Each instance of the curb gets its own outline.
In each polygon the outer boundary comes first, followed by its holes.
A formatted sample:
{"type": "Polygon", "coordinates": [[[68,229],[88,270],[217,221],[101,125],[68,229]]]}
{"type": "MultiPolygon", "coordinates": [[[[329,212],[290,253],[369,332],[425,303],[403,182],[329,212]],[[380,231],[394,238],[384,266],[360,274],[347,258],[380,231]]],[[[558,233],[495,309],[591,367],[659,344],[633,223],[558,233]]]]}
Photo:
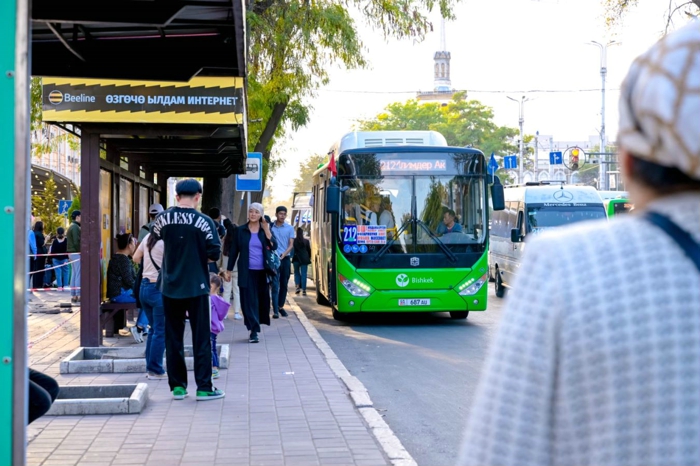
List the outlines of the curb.
{"type": "Polygon", "coordinates": [[[328,364],[334,373],[344,384],[347,388],[354,404],[369,427],[372,433],[384,451],[393,466],[418,466],[415,461],[396,436],[380,414],[374,407],[371,399],[366,389],[360,380],[351,374],[297,304],[292,296],[287,297],[291,305],[291,309],[295,313],[311,339],[322,353],[328,364]]]}

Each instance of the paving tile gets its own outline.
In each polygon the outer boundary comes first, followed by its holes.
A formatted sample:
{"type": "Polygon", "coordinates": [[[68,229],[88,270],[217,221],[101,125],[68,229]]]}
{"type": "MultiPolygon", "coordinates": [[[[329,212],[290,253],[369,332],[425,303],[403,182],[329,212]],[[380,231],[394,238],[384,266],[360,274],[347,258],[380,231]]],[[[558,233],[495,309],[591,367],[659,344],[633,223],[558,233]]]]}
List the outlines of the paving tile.
{"type": "MultiPolygon", "coordinates": [[[[294,314],[287,319],[274,320],[270,327],[263,328],[261,345],[248,345],[248,332],[239,321],[227,320],[218,341],[231,344],[232,364],[216,382],[216,386],[228,391],[225,400],[199,404],[191,396],[182,402],[172,400],[167,382],[148,381],[150,402],[140,415],[86,416],[44,418],[33,423],[28,448],[27,464],[41,466],[57,465],[106,466],[124,465],[183,466],[313,466],[332,465],[373,466],[390,464],[354,407],[343,384],[336,377],[294,314]]],[[[32,365],[58,378],[60,385],[85,384],[133,383],[145,380],[142,374],[58,375],[58,364],[79,344],[79,321],[75,319],[29,350],[32,365]]],[[[65,319],[65,315],[32,315],[29,320],[30,339],[34,339],[65,319]]],[[[132,339],[123,337],[105,339],[105,346],[134,346],[132,339]]],[[[190,372],[190,395],[196,388],[190,372]]],[[[187,328],[186,341],[191,337],[187,328]]]]}

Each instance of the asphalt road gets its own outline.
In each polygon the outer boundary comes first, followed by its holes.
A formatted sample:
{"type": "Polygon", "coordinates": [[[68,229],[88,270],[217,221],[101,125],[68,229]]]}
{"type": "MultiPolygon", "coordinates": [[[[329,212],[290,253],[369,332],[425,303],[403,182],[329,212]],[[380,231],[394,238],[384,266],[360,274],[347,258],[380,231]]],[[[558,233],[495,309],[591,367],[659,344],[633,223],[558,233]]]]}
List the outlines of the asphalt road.
{"type": "Polygon", "coordinates": [[[315,290],[309,287],[307,297],[296,297],[297,302],[350,372],[364,383],[376,407],[401,441],[420,466],[447,466],[455,463],[462,438],[463,429],[485,355],[499,319],[504,301],[493,294],[493,284],[489,283],[489,303],[487,312],[471,312],[467,320],[451,320],[448,313],[422,314],[397,314],[370,315],[360,320],[347,323],[334,321],[330,308],[315,304],[315,290]]]}

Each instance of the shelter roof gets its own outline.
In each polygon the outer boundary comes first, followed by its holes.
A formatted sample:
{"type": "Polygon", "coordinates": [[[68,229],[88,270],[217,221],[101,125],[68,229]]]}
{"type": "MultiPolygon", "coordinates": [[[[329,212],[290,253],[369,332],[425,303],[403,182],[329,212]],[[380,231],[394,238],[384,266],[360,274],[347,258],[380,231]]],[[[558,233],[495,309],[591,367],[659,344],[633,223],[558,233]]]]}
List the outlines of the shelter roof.
{"type": "MultiPolygon", "coordinates": [[[[92,79],[117,79],[137,81],[172,81],[187,82],[196,77],[246,77],[245,9],[241,0],[33,0],[31,17],[32,27],[32,75],[92,79]]],[[[171,124],[99,123],[102,137],[118,146],[125,156],[138,158],[140,164],[167,176],[222,176],[243,172],[247,150],[245,110],[239,124],[171,124]]],[[[86,123],[74,122],[81,127],[86,123]]]]}

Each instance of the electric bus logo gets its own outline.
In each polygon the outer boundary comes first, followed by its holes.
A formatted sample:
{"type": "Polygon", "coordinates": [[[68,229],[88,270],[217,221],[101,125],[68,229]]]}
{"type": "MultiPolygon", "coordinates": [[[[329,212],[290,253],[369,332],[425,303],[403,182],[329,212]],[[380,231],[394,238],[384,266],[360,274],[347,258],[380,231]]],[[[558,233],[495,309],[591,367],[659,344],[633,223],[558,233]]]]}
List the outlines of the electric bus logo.
{"type": "Polygon", "coordinates": [[[396,284],[400,287],[406,287],[409,283],[409,279],[407,275],[405,274],[399,274],[396,278],[396,284]]]}

